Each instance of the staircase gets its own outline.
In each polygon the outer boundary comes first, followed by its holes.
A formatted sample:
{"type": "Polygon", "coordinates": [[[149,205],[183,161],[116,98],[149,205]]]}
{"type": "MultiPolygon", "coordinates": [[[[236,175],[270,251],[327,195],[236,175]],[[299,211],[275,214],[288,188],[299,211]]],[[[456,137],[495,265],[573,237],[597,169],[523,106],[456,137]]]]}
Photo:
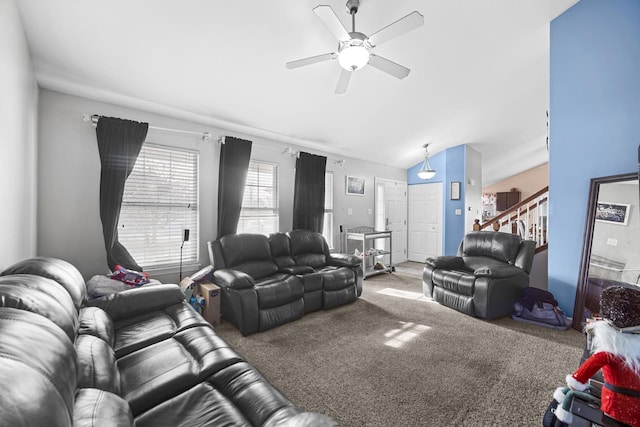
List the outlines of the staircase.
{"type": "Polygon", "coordinates": [[[516,234],[520,235],[522,238],[536,241],[536,253],[547,249],[548,205],[548,201],[549,187],[547,186],[499,215],[482,224],[476,224],[475,229],[480,230],[491,229],[498,231],[516,234]]]}

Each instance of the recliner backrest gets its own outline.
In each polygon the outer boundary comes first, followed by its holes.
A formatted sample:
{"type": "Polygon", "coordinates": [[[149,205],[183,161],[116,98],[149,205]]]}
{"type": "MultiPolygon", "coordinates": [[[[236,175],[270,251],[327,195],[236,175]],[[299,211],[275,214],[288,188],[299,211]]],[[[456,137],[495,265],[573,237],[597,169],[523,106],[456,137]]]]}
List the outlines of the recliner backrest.
{"type": "Polygon", "coordinates": [[[214,265],[214,269],[226,268],[230,268],[241,271],[246,273],[255,279],[258,279],[272,275],[278,271],[278,267],[272,257],[269,242],[266,236],[259,234],[242,233],[244,234],[236,234],[226,235],[219,239],[219,244],[224,260],[224,267],[214,265]]]}
{"type": "Polygon", "coordinates": [[[5,269],[0,275],[4,276],[8,275],[23,274],[27,274],[39,276],[52,279],[65,289],[70,296],[77,312],[83,306],[87,299],[85,282],[82,276],[75,266],[64,260],[47,257],[37,257],[20,261],[5,269]]]}
{"type": "Polygon", "coordinates": [[[316,268],[325,266],[327,261],[327,257],[329,253],[328,246],[322,234],[308,230],[303,230],[299,229],[288,232],[290,243],[290,252],[297,265],[307,265],[316,268]]]}
{"type": "Polygon", "coordinates": [[[482,256],[489,257],[510,264],[514,265],[520,247],[521,239],[518,235],[506,233],[489,231],[479,231],[466,234],[459,249],[459,256],[467,257],[470,256],[482,256]]]}
{"type": "Polygon", "coordinates": [[[279,268],[284,268],[294,266],[295,262],[291,255],[289,238],[287,234],[278,232],[270,235],[268,239],[269,241],[272,257],[279,268]]]}

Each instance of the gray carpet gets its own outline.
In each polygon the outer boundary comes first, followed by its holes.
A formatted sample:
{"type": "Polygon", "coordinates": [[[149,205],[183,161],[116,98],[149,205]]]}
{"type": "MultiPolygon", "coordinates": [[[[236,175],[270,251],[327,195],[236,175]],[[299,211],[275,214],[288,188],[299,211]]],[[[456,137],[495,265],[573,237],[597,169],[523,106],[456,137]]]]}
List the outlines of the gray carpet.
{"type": "Polygon", "coordinates": [[[307,314],[302,319],[265,332],[242,337],[236,328],[225,321],[216,329],[230,344],[303,410],[320,412],[331,416],[343,426],[538,426],[555,387],[562,385],[564,377],[578,366],[584,342],[582,334],[573,330],[561,331],[520,323],[508,318],[491,321],[475,319],[421,298],[421,281],[415,277],[401,273],[373,276],[364,281],[363,296],[355,303],[329,310],[307,314]]]}

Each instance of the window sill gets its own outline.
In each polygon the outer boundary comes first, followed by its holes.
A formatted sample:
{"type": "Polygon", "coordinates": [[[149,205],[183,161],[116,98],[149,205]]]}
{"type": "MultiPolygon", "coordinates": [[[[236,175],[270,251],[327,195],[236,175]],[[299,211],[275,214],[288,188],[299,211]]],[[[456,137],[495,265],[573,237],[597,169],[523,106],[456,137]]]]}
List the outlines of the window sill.
{"type": "MultiPolygon", "coordinates": [[[[172,265],[170,266],[162,266],[149,268],[143,271],[148,272],[151,277],[155,276],[159,276],[177,274],[180,272],[180,265],[172,265]]],[[[182,265],[182,271],[184,276],[188,272],[192,272],[194,273],[201,269],[201,263],[186,263],[182,265]]]]}

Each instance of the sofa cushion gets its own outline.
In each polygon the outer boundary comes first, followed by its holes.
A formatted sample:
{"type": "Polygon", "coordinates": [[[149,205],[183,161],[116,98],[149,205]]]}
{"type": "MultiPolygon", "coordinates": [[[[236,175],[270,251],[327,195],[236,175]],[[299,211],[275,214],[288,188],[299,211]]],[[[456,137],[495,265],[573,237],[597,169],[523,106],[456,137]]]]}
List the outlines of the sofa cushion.
{"type": "Polygon", "coordinates": [[[286,410],[293,412],[299,412],[295,406],[277,389],[271,384],[253,367],[246,362],[242,362],[231,365],[209,377],[208,381],[218,390],[249,419],[248,425],[261,426],[272,417],[286,410]]]}
{"type": "Polygon", "coordinates": [[[2,272],[1,276],[16,274],[28,274],[45,277],[51,279],[63,287],[69,294],[77,310],[83,305],[86,300],[86,288],[84,280],[79,271],[71,264],[63,260],[45,257],[38,257],[21,261],[9,267],[2,272]]]}
{"type": "Polygon", "coordinates": [[[493,258],[485,256],[467,256],[463,257],[465,268],[462,270],[467,270],[470,272],[485,268],[492,269],[496,269],[505,266],[509,266],[509,264],[505,264],[505,262],[497,260],[493,258]]]}
{"type": "Polygon", "coordinates": [[[238,407],[219,391],[209,383],[203,382],[163,402],[139,415],[135,419],[135,427],[177,426],[193,425],[198,426],[251,426],[251,422],[245,417],[242,410],[238,407]]]}
{"type": "Polygon", "coordinates": [[[308,265],[314,268],[324,267],[327,262],[326,256],[328,251],[324,237],[319,233],[306,230],[293,230],[288,233],[290,241],[290,248],[291,254],[297,265],[308,265]]]}
{"type": "Polygon", "coordinates": [[[328,291],[337,290],[353,286],[355,282],[355,273],[352,269],[345,267],[326,267],[316,271],[323,277],[323,290],[328,291]]]}
{"type": "Polygon", "coordinates": [[[260,309],[258,313],[259,322],[258,331],[264,331],[283,324],[289,322],[299,319],[304,315],[305,311],[304,302],[304,298],[301,297],[293,301],[276,307],[260,309]]]}
{"type": "Polygon", "coordinates": [[[284,233],[273,233],[268,237],[272,257],[280,270],[287,267],[295,266],[295,262],[291,256],[289,237],[284,233]]]}
{"type": "Polygon", "coordinates": [[[259,234],[234,234],[223,236],[220,240],[220,246],[224,254],[226,268],[238,270],[245,272],[255,279],[258,279],[272,275],[278,271],[278,267],[271,257],[270,247],[269,242],[266,236],[259,234]]]}
{"type": "Polygon", "coordinates": [[[12,308],[0,307],[0,376],[2,383],[0,390],[0,424],[8,426],[70,426],[72,422],[72,415],[77,383],[77,367],[74,346],[64,332],[50,320],[33,312],[12,308]]]}
{"type": "Polygon", "coordinates": [[[147,346],[118,359],[118,365],[121,375],[121,386],[122,396],[128,401],[134,416],[173,397],[198,383],[199,371],[199,364],[179,342],[173,339],[166,339],[155,344],[147,346]]]}
{"type": "Polygon", "coordinates": [[[450,291],[456,294],[467,296],[473,296],[475,277],[472,272],[470,273],[453,270],[433,270],[433,282],[438,284],[439,287],[450,291]]]}
{"type": "Polygon", "coordinates": [[[134,424],[133,417],[129,406],[127,402],[119,396],[109,392],[102,390],[90,388],[79,389],[76,398],[73,416],[73,427],[100,427],[104,426],[117,427],[132,427],[134,424]]]}
{"type": "Polygon", "coordinates": [[[78,386],[81,388],[96,388],[120,395],[120,374],[116,366],[116,360],[114,351],[106,342],[99,338],[92,335],[79,335],[76,340],[75,345],[78,361],[78,372],[79,378],[78,386]]]}
{"type": "Polygon", "coordinates": [[[490,257],[503,262],[513,264],[517,255],[519,249],[521,238],[517,235],[508,233],[485,231],[471,232],[465,235],[462,248],[462,255],[466,257],[475,256],[479,256],[490,257]]]}
{"type": "Polygon", "coordinates": [[[79,317],[79,326],[78,335],[93,335],[103,340],[111,347],[113,347],[115,338],[114,325],[112,319],[102,310],[96,307],[85,307],[80,310],[79,317]]]}
{"type": "Polygon", "coordinates": [[[199,370],[198,375],[201,380],[230,365],[243,361],[243,360],[232,347],[221,338],[217,334],[211,325],[206,325],[187,329],[176,334],[173,338],[182,345],[192,356],[199,364],[199,370]]]}
{"type": "Polygon", "coordinates": [[[141,315],[120,321],[115,323],[116,336],[115,337],[114,349],[118,358],[147,346],[169,338],[181,330],[200,325],[207,325],[206,321],[193,310],[184,300],[181,304],[175,304],[162,310],[154,311],[141,315]]]}
{"type": "Polygon", "coordinates": [[[255,287],[258,297],[258,305],[260,309],[271,308],[286,304],[301,298],[304,293],[304,289],[302,281],[296,276],[284,274],[276,274],[260,281],[257,281],[255,287]]]}
{"type": "Polygon", "coordinates": [[[63,287],[51,279],[35,275],[21,274],[17,274],[0,277],[0,306],[17,308],[44,316],[52,321],[65,332],[71,343],[75,340],[78,324],[77,312],[70,296],[63,287]]]}

